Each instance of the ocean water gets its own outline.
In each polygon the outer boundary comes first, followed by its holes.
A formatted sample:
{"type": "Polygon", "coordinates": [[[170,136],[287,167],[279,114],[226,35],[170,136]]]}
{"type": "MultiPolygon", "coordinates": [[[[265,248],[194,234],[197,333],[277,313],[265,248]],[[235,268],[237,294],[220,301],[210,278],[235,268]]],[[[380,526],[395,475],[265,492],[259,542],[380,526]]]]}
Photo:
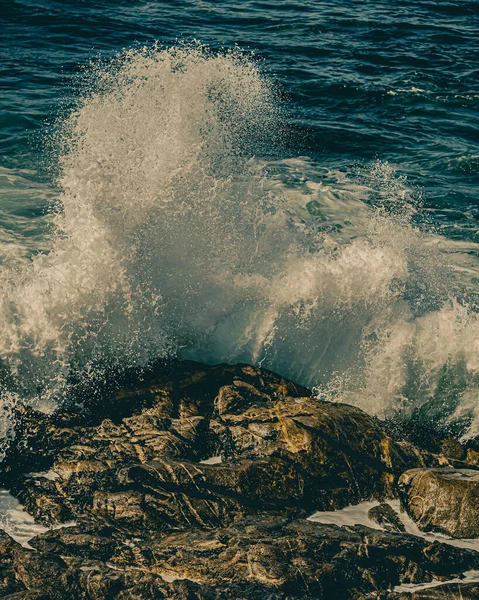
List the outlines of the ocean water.
{"type": "Polygon", "coordinates": [[[70,0],[0,0],[0,338],[2,430],[8,436],[12,406],[23,400],[49,411],[66,398],[73,383],[101,381],[106,372],[144,366],[154,360],[176,356],[211,362],[248,362],[267,367],[315,389],[319,397],[353,403],[381,417],[415,418],[448,426],[457,435],[471,436],[479,434],[479,198],[479,144],[477,116],[479,97],[479,4],[473,0],[319,1],[226,1],[70,0]]]}

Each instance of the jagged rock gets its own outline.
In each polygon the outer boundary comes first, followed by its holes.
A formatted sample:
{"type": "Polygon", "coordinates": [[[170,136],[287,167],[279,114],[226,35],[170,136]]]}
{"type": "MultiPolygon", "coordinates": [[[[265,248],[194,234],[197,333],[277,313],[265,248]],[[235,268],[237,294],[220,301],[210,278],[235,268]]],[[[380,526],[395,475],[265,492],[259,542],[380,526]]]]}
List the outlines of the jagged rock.
{"type": "Polygon", "coordinates": [[[56,488],[54,482],[42,476],[37,475],[34,477],[23,477],[17,479],[11,489],[12,493],[16,495],[18,499],[28,512],[35,517],[36,521],[48,527],[56,523],[63,523],[71,520],[72,516],[64,497],[56,488]]]}
{"type": "Polygon", "coordinates": [[[472,538],[479,537],[479,475],[478,471],[466,469],[456,470],[444,468],[445,469],[416,469],[408,471],[402,475],[399,481],[399,486],[401,502],[408,513],[417,523],[419,528],[424,531],[437,531],[459,538],[472,538]]]}
{"type": "Polygon", "coordinates": [[[86,560],[87,559],[94,561],[106,561],[124,545],[125,537],[119,534],[114,528],[90,523],[83,523],[69,527],[52,530],[46,532],[39,537],[35,538],[33,546],[44,554],[48,553],[64,557],[69,556],[76,556],[86,560]]]}
{"type": "Polygon", "coordinates": [[[73,443],[81,434],[81,427],[73,429],[61,426],[61,418],[48,416],[27,406],[20,406],[16,409],[13,419],[15,426],[15,432],[11,445],[7,448],[6,455],[1,464],[0,473],[0,478],[6,479],[11,474],[33,471],[42,471],[50,465],[59,450],[73,443]]]}
{"type": "Polygon", "coordinates": [[[57,555],[44,553],[40,554],[36,552],[16,552],[14,559],[14,568],[16,579],[22,583],[27,590],[36,589],[47,591],[50,586],[58,584],[57,582],[68,568],[65,562],[57,555]]]}
{"type": "Polygon", "coordinates": [[[468,464],[476,466],[479,466],[479,452],[476,450],[468,448],[465,460],[468,464]]]}
{"type": "Polygon", "coordinates": [[[26,590],[26,591],[17,592],[3,597],[3,600],[51,600],[51,597],[47,594],[43,592],[37,591],[39,590],[34,591],[30,591],[26,590]]]}
{"type": "Polygon", "coordinates": [[[437,458],[407,443],[395,443],[384,433],[379,422],[355,407],[319,401],[311,396],[309,391],[273,373],[246,365],[207,366],[196,363],[179,363],[173,371],[152,370],[140,383],[114,391],[101,408],[102,420],[90,415],[87,423],[80,415],[63,413],[49,417],[25,409],[21,422],[24,429],[5,461],[11,488],[37,520],[44,523],[63,522],[86,515],[122,521],[123,526],[163,528],[167,527],[216,526],[261,509],[296,514],[317,510],[334,509],[374,496],[380,499],[394,495],[397,476],[407,468],[440,463],[437,458]],[[53,481],[25,479],[16,471],[19,463],[24,471],[27,461],[34,462],[29,468],[52,468],[58,477],[53,481]],[[221,465],[200,464],[201,460],[218,454],[224,458],[221,465]],[[20,452],[26,445],[28,449],[26,459],[20,452]]]}
{"type": "MultiPolygon", "coordinates": [[[[407,468],[456,464],[387,435],[378,421],[353,406],[318,401],[309,391],[273,373],[246,365],[209,366],[188,362],[149,371],[141,380],[112,384],[95,413],[93,401],[84,400],[87,412],[79,412],[74,402],[55,415],[46,416],[29,408],[19,408],[16,436],[1,467],[3,480],[38,522],[48,525],[74,520],[75,526],[49,531],[31,541],[34,552],[0,539],[0,556],[6,555],[0,567],[0,596],[12,593],[52,600],[68,599],[91,600],[132,600],[136,598],[286,600],[339,597],[354,600],[382,592],[401,582],[421,582],[458,575],[479,565],[478,553],[429,542],[401,533],[390,533],[357,526],[344,528],[308,522],[304,518],[316,510],[335,509],[373,497],[381,500],[396,494],[397,479],[407,468]],[[221,456],[219,464],[204,464],[210,456],[221,456]],[[47,469],[50,473],[25,476],[26,472],[47,469]]],[[[385,528],[400,530],[396,515],[384,506],[371,516],[385,528]]]]}
{"type": "Polygon", "coordinates": [[[405,528],[398,515],[388,503],[382,503],[379,505],[368,510],[368,518],[379,525],[387,531],[394,532],[405,532],[405,528]]]}
{"type": "MultiPolygon", "coordinates": [[[[197,587],[198,598],[263,600],[269,598],[296,600],[314,598],[328,600],[332,598],[357,599],[400,583],[415,583],[443,577],[450,579],[466,570],[479,567],[479,553],[425,540],[405,534],[392,534],[360,526],[344,528],[305,521],[261,515],[247,518],[225,528],[189,530],[150,535],[145,532],[141,538],[129,538],[119,530],[113,531],[111,546],[102,546],[102,563],[88,561],[85,536],[99,536],[100,532],[94,529],[88,535],[85,528],[60,529],[43,534],[32,540],[31,544],[40,551],[39,557],[61,552],[73,579],[88,568],[101,579],[111,572],[124,573],[118,586],[128,586],[135,573],[147,573],[158,580],[156,585],[165,586],[164,579],[177,584],[181,581],[197,587]]],[[[176,590],[170,589],[169,596],[144,596],[144,598],[156,597],[183,598],[176,590]]],[[[106,539],[107,531],[100,534],[106,539]]]]}
{"type": "Polygon", "coordinates": [[[456,439],[452,437],[442,439],[441,444],[441,452],[443,456],[453,459],[459,460],[463,460],[466,455],[466,451],[463,445],[456,439]]]}
{"type": "Polygon", "coordinates": [[[19,585],[16,580],[13,567],[15,552],[19,545],[10,538],[7,534],[0,530],[0,597],[13,593],[19,590],[19,585]]]}
{"type": "Polygon", "coordinates": [[[187,600],[217,598],[210,590],[190,581],[181,582],[164,580],[160,575],[149,572],[137,564],[132,563],[131,568],[119,568],[96,559],[99,555],[105,560],[113,555],[121,556],[121,549],[126,541],[118,539],[120,534],[116,532],[117,539],[108,541],[106,535],[112,532],[105,529],[95,530],[86,535],[80,526],[73,534],[68,534],[68,529],[48,532],[45,536],[51,535],[50,543],[42,544],[41,538],[37,543],[39,551],[26,550],[4,533],[0,533],[1,578],[0,583],[0,598],[15,600],[131,600],[135,598],[145,600],[152,598],[187,600]],[[55,543],[55,533],[61,533],[62,542],[55,543]],[[68,538],[76,538],[75,544],[68,544],[68,538]],[[56,550],[51,553],[47,548],[56,550]],[[98,539],[104,542],[99,544],[98,539]]]}

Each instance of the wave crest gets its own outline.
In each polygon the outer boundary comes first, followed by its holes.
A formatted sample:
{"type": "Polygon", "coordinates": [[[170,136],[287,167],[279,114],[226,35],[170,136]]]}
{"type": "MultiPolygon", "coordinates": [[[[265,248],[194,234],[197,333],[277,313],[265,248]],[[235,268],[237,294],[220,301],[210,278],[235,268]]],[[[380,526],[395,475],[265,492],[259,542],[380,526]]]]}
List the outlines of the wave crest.
{"type": "Polygon", "coordinates": [[[294,179],[293,186],[284,183],[301,161],[266,163],[254,157],[279,140],[282,130],[277,91],[256,64],[236,51],[216,54],[198,46],[163,50],[158,48],[129,51],[107,64],[93,67],[84,97],[58,131],[60,199],[52,216],[55,231],[50,252],[37,254],[28,265],[1,273],[0,356],[6,370],[5,386],[53,407],[66,391],[73,371],[88,379],[102,376],[104,369],[144,366],[153,359],[174,355],[214,362],[246,361],[264,365],[309,386],[316,385],[326,397],[351,401],[381,415],[441,404],[444,417],[466,412],[468,426],[477,416],[470,399],[477,382],[479,325],[476,312],[458,296],[454,268],[435,237],[422,233],[413,225],[415,209],[406,184],[387,163],[376,163],[351,198],[335,194],[325,185],[294,179]],[[327,229],[328,209],[342,225],[327,229]],[[449,375],[452,387],[443,383],[449,375]]]}

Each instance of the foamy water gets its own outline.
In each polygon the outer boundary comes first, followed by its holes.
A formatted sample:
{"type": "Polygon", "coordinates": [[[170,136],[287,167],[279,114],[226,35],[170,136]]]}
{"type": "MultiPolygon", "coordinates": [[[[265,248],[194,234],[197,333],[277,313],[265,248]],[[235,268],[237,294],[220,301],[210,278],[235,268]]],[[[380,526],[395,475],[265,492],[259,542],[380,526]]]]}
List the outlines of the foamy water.
{"type": "MultiPolygon", "coordinates": [[[[4,489],[0,489],[0,529],[4,531],[17,542],[27,548],[31,548],[29,541],[33,538],[51,529],[58,529],[64,527],[70,527],[75,525],[75,522],[70,522],[48,528],[40,524],[35,522],[34,518],[29,514],[17,499],[4,489]]],[[[44,474],[37,474],[42,476],[44,474]]]]}
{"type": "MultiPolygon", "coordinates": [[[[9,255],[0,277],[0,358],[5,367],[4,404],[11,407],[20,396],[49,411],[66,395],[72,371],[87,380],[101,376],[104,369],[146,365],[150,360],[173,355],[211,362],[247,362],[262,365],[315,388],[320,396],[350,402],[381,416],[428,405],[432,413],[472,422],[469,434],[478,430],[479,321],[468,299],[467,284],[479,270],[475,251],[422,230],[415,224],[422,209],[418,193],[386,162],[377,161],[360,173],[322,172],[306,157],[266,161],[255,156],[269,145],[280,148],[282,110],[275,87],[256,63],[235,51],[216,54],[198,46],[168,49],[153,48],[125,52],[110,63],[93,66],[83,85],[83,97],[74,111],[58,127],[52,143],[58,150],[58,199],[49,217],[48,249],[25,258],[27,251],[9,255]]],[[[8,431],[8,410],[3,430],[8,431]]]]}
{"type": "MultiPolygon", "coordinates": [[[[381,526],[369,519],[368,514],[370,509],[379,505],[378,501],[364,501],[357,505],[352,505],[337,511],[319,511],[310,516],[309,520],[324,524],[331,524],[339,526],[351,526],[360,525],[379,530],[384,530],[381,526]]],[[[440,533],[426,533],[421,531],[406,512],[401,512],[399,500],[388,500],[387,502],[396,513],[408,534],[420,537],[430,542],[440,542],[461,548],[479,551],[479,539],[456,539],[440,533]]],[[[393,591],[400,592],[411,592],[454,583],[466,584],[479,582],[479,571],[471,570],[463,573],[461,578],[454,578],[447,581],[433,580],[427,583],[413,584],[406,583],[394,586],[393,591]]]]}
{"type": "MultiPolygon", "coordinates": [[[[336,511],[318,511],[309,517],[310,521],[326,524],[332,524],[340,526],[349,526],[360,525],[379,530],[385,529],[377,523],[369,519],[368,513],[370,509],[380,505],[379,501],[371,500],[369,501],[364,501],[356,505],[351,505],[336,511]]],[[[386,501],[396,513],[404,527],[407,534],[413,535],[424,539],[431,542],[438,542],[445,543],[460,548],[470,549],[475,551],[479,551],[479,539],[461,539],[453,538],[444,534],[431,532],[424,532],[419,529],[417,525],[409,516],[406,512],[401,510],[400,501],[395,499],[390,499],[386,501]]]]}

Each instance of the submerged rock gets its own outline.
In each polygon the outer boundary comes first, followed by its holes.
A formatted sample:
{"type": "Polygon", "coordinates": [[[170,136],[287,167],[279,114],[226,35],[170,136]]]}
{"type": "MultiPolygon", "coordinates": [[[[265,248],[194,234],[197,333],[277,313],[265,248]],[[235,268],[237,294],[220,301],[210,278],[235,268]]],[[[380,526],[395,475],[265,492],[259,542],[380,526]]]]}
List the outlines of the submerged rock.
{"type": "Polygon", "coordinates": [[[416,469],[408,471],[402,475],[399,481],[399,486],[401,502],[408,513],[422,531],[437,531],[458,538],[474,538],[479,537],[479,474],[477,470],[464,469],[456,470],[448,468],[437,469],[416,469]]]}

